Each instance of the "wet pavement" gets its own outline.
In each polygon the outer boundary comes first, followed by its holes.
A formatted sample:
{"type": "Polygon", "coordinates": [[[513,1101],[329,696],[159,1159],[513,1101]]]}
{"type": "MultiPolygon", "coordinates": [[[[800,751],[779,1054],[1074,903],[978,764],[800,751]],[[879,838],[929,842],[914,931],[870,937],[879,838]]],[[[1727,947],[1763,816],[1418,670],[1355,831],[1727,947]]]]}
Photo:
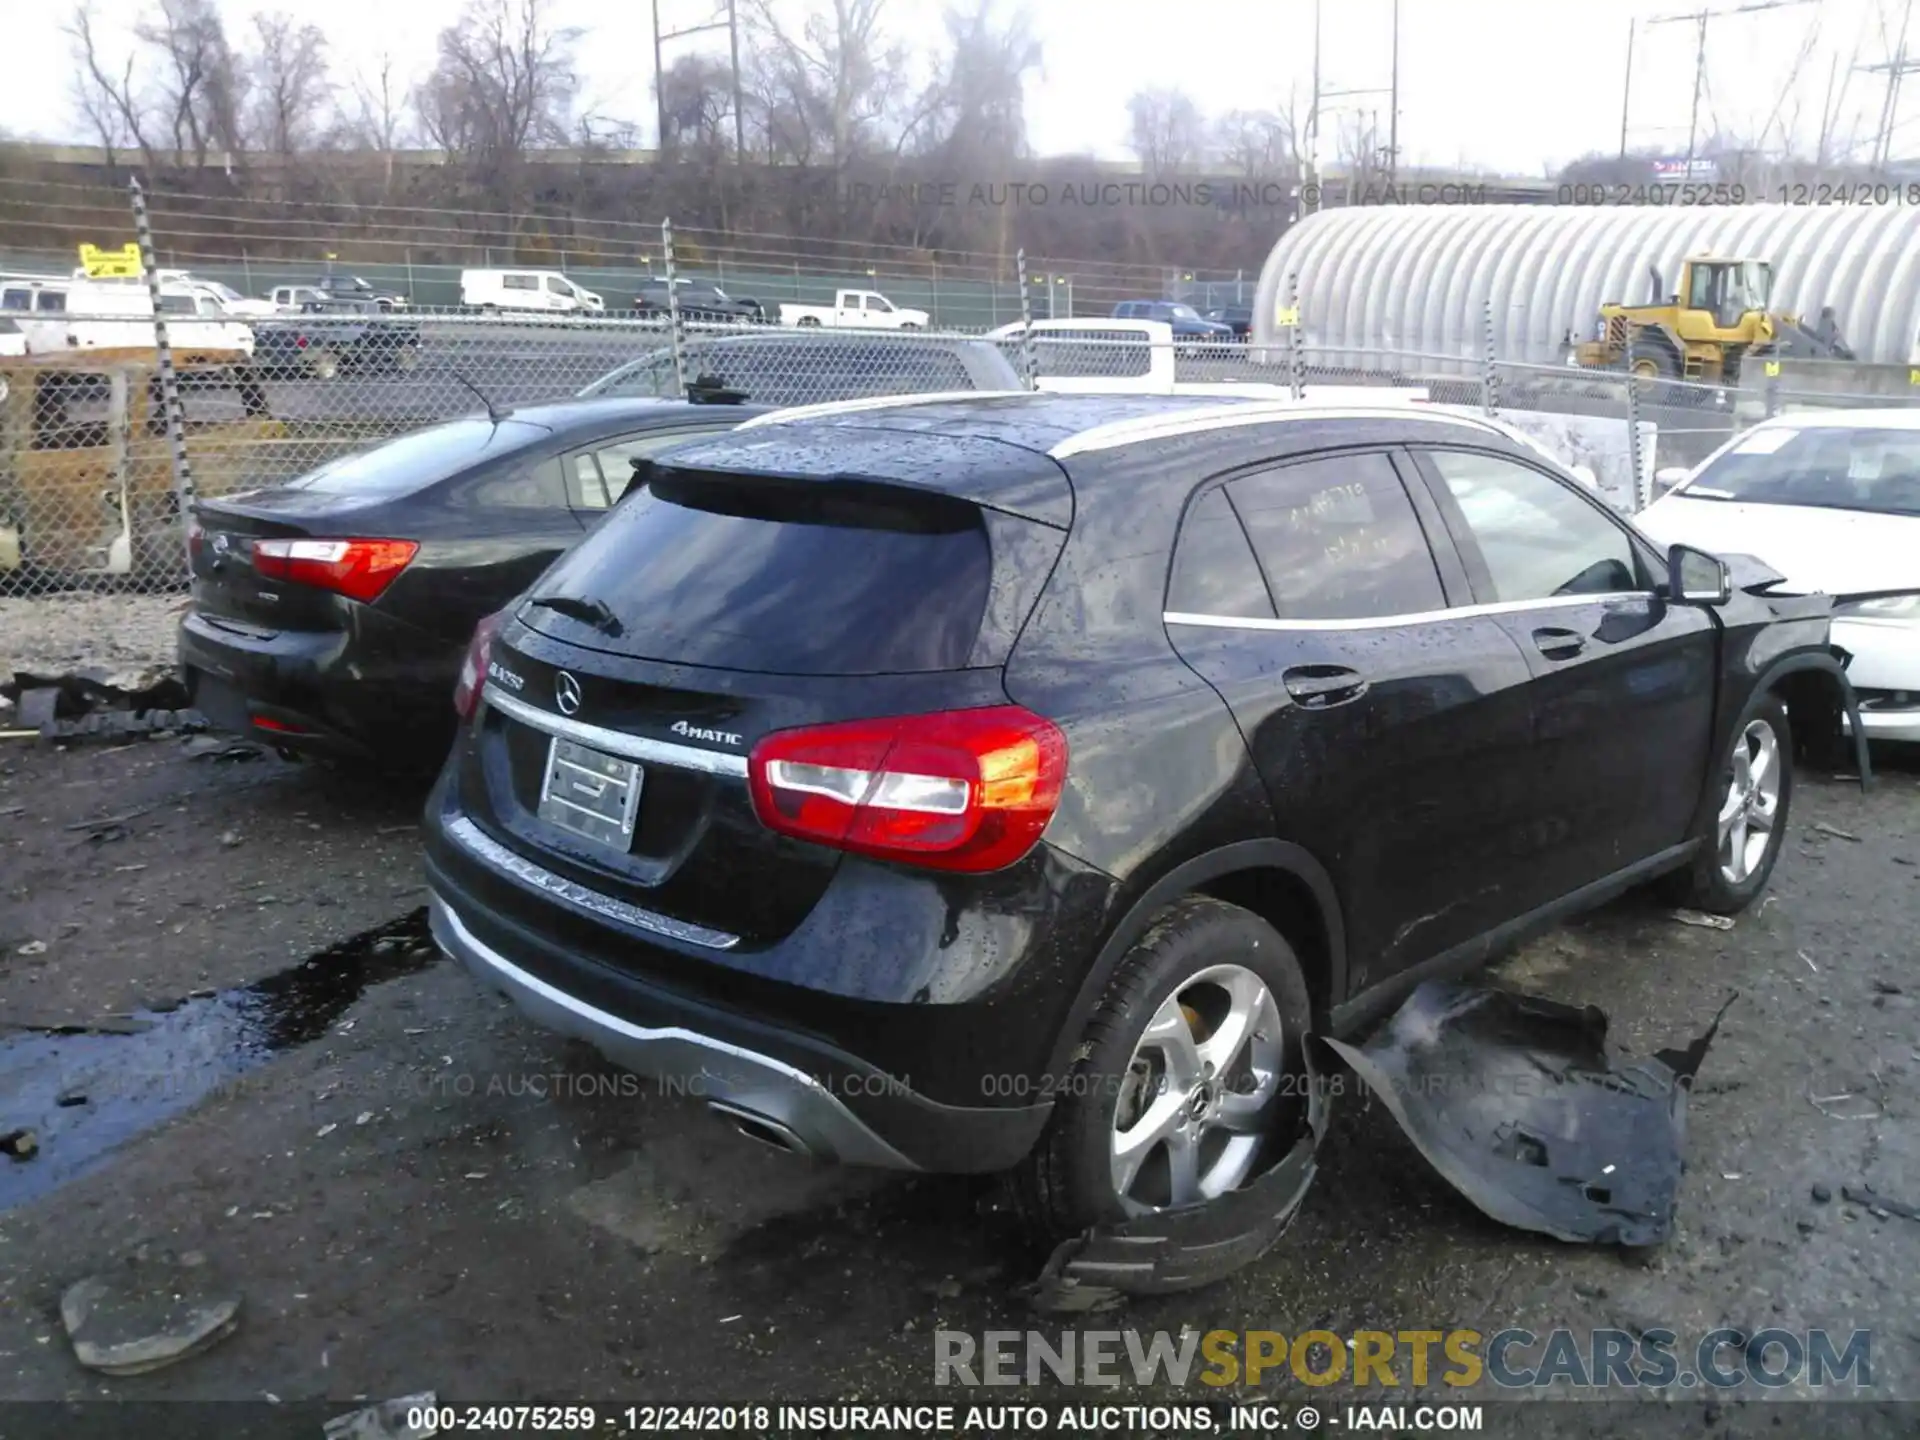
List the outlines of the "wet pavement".
{"type": "MultiPolygon", "coordinates": [[[[451,1401],[780,1401],[927,1396],[935,1329],[1061,1329],[1028,1316],[1016,1290],[1036,1273],[993,1183],[839,1171],[746,1143],[704,1113],[529,1027],[449,965],[420,953],[414,795],[268,759],[236,764],[195,761],[165,740],[0,756],[0,1131],[35,1129],[40,1153],[0,1165],[0,1392],[9,1398],[378,1399],[430,1390],[451,1401]],[[63,1289],[140,1244],[213,1255],[243,1297],[238,1331],[214,1349],[162,1372],[116,1380],[79,1368],[57,1318],[63,1289]],[[143,809],[110,840],[65,827],[143,809]]],[[[1876,1394],[1920,1400],[1920,1222],[1845,1199],[1845,1186],[1920,1204],[1915,1078],[1920,1072],[1920,765],[1902,761],[1865,797],[1852,784],[1804,776],[1771,898],[1728,933],[1679,925],[1650,901],[1631,898],[1530,945],[1498,968],[1505,984],[1607,1012],[1616,1043],[1643,1056],[1701,1031],[1735,991],[1688,1111],[1688,1158],[1671,1239],[1644,1253],[1569,1245],[1498,1226],[1443,1181],[1348,1075],[1314,1190],[1279,1248],[1222,1286],[1075,1323],[1148,1330],[1473,1329],[1797,1327],[1871,1328],[1876,1394]]],[[[1779,1434],[1777,1406],[1716,1406],[1685,1396],[1666,1408],[1693,1434],[1779,1434]]],[[[1567,1404],[1527,1422],[1538,1436],[1645,1433],[1645,1415],[1567,1404]]],[[[1914,1421],[1836,1405],[1804,1434],[1911,1434],[1914,1421]]],[[[1309,1392],[1274,1370],[1262,1389],[1292,1403],[1309,1392]]],[[[1216,1399],[1162,1387],[1158,1400],[1216,1399]]]]}

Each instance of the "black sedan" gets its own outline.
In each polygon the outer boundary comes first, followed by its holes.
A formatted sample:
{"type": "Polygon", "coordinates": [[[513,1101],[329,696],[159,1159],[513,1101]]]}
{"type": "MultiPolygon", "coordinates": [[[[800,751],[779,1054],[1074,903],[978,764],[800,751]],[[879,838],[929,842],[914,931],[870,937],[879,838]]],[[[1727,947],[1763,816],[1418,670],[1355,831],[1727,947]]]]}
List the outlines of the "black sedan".
{"type": "Polygon", "coordinates": [[[616,503],[633,477],[635,462],[689,439],[728,430],[765,407],[640,399],[569,402],[452,420],[333,461],[283,486],[197,502],[190,525],[194,598],[179,631],[180,660],[194,705],[214,723],[294,752],[376,761],[399,768],[438,764],[454,732],[453,692],[468,641],[482,618],[509,603],[616,503]]]}

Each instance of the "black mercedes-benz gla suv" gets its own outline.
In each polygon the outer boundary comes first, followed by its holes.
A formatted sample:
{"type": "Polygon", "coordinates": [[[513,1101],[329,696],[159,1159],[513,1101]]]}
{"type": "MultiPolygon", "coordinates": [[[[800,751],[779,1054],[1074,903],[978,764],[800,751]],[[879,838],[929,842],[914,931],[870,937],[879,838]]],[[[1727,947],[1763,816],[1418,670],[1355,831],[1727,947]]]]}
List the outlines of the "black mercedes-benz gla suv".
{"type": "Polygon", "coordinates": [[[428,806],[432,926],[443,947],[536,1020],[702,1097],[749,1134],[817,1157],[939,1172],[1017,1168],[1033,1215],[1053,1235],[1221,1202],[1301,1140],[1308,1038],[1349,1033],[1424,978],[1473,965],[1522,932],[1661,876],[1697,906],[1730,913],[1753,901],[1777,859],[1791,798],[1795,727],[1831,729],[1848,692],[1829,647],[1825,600],[1769,601],[1763,580],[1684,547],[1664,555],[1538,450],[1496,422],[1420,405],[1025,394],[909,397],[773,413],[679,450],[474,642],[458,699],[465,725],[428,806]]]}

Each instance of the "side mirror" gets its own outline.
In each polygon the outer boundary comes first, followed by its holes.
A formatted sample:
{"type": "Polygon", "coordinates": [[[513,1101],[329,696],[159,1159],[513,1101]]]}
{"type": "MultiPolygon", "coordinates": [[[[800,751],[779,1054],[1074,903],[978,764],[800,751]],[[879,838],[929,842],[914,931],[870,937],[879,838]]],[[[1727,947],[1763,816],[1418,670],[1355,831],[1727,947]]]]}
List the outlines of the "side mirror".
{"type": "Polygon", "coordinates": [[[1675,603],[1684,605],[1715,606],[1727,603],[1732,597],[1731,571],[1725,562],[1708,552],[1677,543],[1668,550],[1667,596],[1675,603]]]}

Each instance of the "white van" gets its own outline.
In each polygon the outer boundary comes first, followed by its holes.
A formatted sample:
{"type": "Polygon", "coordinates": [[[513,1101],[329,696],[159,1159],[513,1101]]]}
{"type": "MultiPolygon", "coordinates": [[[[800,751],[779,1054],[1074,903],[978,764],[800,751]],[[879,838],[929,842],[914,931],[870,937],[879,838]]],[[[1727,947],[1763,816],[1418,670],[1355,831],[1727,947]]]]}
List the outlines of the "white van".
{"type": "MultiPolygon", "coordinates": [[[[0,313],[16,321],[31,354],[71,350],[151,347],[153,343],[152,300],[147,287],[118,281],[23,276],[0,279],[0,313]]],[[[162,284],[161,308],[168,318],[170,339],[177,343],[253,353],[254,337],[250,326],[230,320],[217,297],[175,284],[162,284]]]]}
{"type": "Polygon", "coordinates": [[[461,301],[465,308],[495,311],[540,311],[553,313],[602,312],[605,307],[602,297],[579,286],[560,273],[552,271],[480,269],[463,271],[461,278],[461,301]]]}

